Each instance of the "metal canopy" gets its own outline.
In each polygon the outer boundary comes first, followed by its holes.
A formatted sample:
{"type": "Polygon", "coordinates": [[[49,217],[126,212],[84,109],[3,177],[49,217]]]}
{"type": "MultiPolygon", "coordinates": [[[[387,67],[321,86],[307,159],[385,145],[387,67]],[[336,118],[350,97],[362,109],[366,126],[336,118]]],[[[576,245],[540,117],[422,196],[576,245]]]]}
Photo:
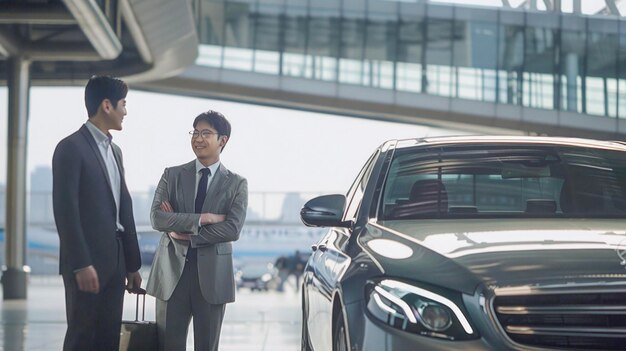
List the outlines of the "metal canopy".
{"type": "Polygon", "coordinates": [[[129,82],[146,81],[166,78],[176,74],[195,61],[198,53],[198,42],[190,3],[186,0],[0,0],[0,83],[8,86],[9,97],[8,116],[6,246],[6,256],[1,279],[4,299],[25,299],[27,295],[27,278],[30,271],[26,261],[26,162],[29,89],[32,84],[61,85],[83,84],[93,74],[106,74],[121,77],[129,82]]]}
{"type": "Polygon", "coordinates": [[[32,85],[66,85],[81,84],[93,74],[108,74],[121,77],[128,81],[145,81],[173,76],[195,61],[198,43],[190,2],[185,0],[156,0],[150,1],[128,0],[0,0],[0,84],[7,81],[8,61],[9,57],[18,57],[31,62],[30,73],[32,85]],[[176,34],[164,36],[163,32],[176,34]]]}

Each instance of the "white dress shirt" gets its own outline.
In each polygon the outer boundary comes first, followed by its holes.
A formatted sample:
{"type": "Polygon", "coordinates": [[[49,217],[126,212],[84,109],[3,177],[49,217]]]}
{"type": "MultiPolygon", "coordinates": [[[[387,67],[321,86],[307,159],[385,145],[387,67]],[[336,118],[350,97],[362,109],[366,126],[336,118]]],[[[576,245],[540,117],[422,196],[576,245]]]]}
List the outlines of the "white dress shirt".
{"type": "Polygon", "coordinates": [[[220,165],[220,160],[215,163],[206,167],[197,159],[196,160],[196,177],[195,190],[194,194],[197,194],[198,186],[202,175],[200,171],[205,168],[209,168],[210,170],[210,175],[208,176],[207,183],[207,187],[206,191],[208,192],[208,190],[213,179],[220,165]]]}
{"type": "Polygon", "coordinates": [[[118,230],[123,231],[124,229],[120,221],[119,213],[121,192],[121,175],[116,161],[113,152],[111,144],[112,140],[112,136],[109,134],[105,134],[92,123],[88,120],[85,124],[91,134],[94,138],[106,166],[107,173],[111,186],[112,195],[113,195],[116,207],[116,222],[118,230]]]}

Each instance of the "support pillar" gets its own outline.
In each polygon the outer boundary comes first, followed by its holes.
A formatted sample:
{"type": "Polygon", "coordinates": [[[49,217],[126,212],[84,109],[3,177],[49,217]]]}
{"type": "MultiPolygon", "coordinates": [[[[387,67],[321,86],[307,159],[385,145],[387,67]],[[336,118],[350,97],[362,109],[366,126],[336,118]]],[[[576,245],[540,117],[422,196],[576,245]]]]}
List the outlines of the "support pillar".
{"type": "Polygon", "coordinates": [[[573,13],[578,15],[582,14],[581,0],[574,0],[573,3],[573,13]]]}
{"type": "Polygon", "coordinates": [[[567,82],[566,83],[566,111],[578,112],[578,92],[578,83],[577,79],[579,75],[579,63],[578,54],[574,53],[567,53],[565,56],[565,73],[567,82]]]}
{"type": "Polygon", "coordinates": [[[30,78],[29,73],[30,61],[20,57],[11,57],[8,62],[8,144],[6,221],[5,234],[6,238],[5,245],[5,263],[2,274],[3,300],[18,299],[27,299],[27,281],[30,269],[26,264],[26,176],[27,134],[29,95],[30,78]]]}

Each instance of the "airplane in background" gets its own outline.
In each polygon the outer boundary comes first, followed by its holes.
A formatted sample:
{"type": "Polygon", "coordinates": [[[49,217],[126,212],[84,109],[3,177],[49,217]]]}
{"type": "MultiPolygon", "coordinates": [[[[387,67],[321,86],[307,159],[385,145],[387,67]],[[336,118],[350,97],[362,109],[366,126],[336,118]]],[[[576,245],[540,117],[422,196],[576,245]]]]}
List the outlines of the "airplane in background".
{"type": "MultiPolygon", "coordinates": [[[[246,221],[239,239],[233,246],[233,261],[236,269],[250,263],[274,263],[279,256],[293,256],[297,250],[302,255],[311,254],[311,245],[319,241],[325,230],[320,228],[307,227],[300,221],[300,210],[308,198],[319,193],[277,192],[251,192],[249,196],[249,203],[246,221]]],[[[58,274],[59,239],[54,222],[51,191],[52,171],[49,167],[43,167],[37,172],[38,176],[31,180],[31,184],[37,184],[37,191],[33,191],[28,195],[30,207],[28,213],[29,222],[26,229],[27,250],[26,264],[30,266],[32,274],[58,274]]],[[[134,216],[136,221],[139,244],[144,267],[149,267],[152,262],[162,234],[152,229],[149,220],[154,190],[146,192],[132,192],[134,216]]],[[[4,262],[5,251],[3,247],[5,235],[3,214],[6,206],[4,190],[0,184],[0,265],[4,262]]]]}
{"type": "MultiPolygon", "coordinates": [[[[245,225],[238,241],[234,243],[233,258],[236,268],[251,263],[267,263],[274,262],[280,255],[291,255],[295,252],[309,252],[311,245],[318,241],[323,234],[323,229],[317,228],[311,228],[296,224],[283,224],[279,223],[265,224],[254,223],[245,225]]],[[[59,254],[59,239],[54,225],[29,225],[27,229],[27,264],[31,269],[31,274],[37,275],[58,274],[59,254]]],[[[152,262],[162,234],[154,230],[149,226],[137,226],[137,233],[144,267],[150,266],[152,262]]],[[[4,248],[5,234],[4,229],[0,227],[0,264],[4,264],[4,258],[5,252],[4,248]]]]}

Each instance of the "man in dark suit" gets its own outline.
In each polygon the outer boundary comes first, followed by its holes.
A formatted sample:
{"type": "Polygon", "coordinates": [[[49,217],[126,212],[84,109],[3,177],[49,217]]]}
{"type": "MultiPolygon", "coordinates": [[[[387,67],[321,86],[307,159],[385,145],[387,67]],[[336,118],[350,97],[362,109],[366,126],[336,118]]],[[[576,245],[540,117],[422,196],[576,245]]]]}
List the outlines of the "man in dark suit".
{"type": "Polygon", "coordinates": [[[124,287],[130,290],[141,287],[140,269],[141,262],[130,196],[125,183],[121,149],[111,142],[110,130],[121,130],[126,108],[127,85],[121,80],[105,76],[93,76],[85,87],[85,102],[89,119],[79,130],[59,142],[53,155],[53,204],[55,221],[60,239],[60,271],[65,285],[66,314],[68,326],[64,342],[64,350],[118,350],[121,324],[124,287]]]}
{"type": "Polygon", "coordinates": [[[191,133],[191,146],[196,156],[194,160],[185,164],[165,169],[155,193],[151,211],[151,219],[153,228],[163,232],[151,270],[146,290],[156,298],[156,316],[159,335],[160,350],[171,351],[185,350],[188,328],[192,315],[194,331],[194,350],[218,351],[220,332],[226,303],[235,301],[235,291],[232,256],[232,242],[238,240],[246,215],[248,196],[246,179],[228,170],[220,161],[220,155],[230,136],[231,125],[221,113],[210,111],[196,116],[191,133]]]}

